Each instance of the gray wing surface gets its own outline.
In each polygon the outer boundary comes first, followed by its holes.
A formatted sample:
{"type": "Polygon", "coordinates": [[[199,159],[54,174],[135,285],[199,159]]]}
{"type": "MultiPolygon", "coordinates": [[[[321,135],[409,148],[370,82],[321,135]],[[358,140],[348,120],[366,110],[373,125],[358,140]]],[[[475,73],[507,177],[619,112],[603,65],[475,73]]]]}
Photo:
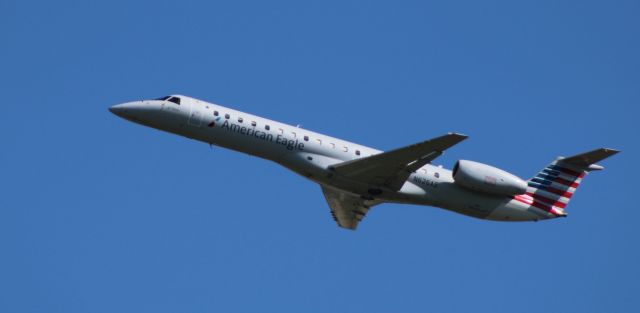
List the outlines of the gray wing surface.
{"type": "Polygon", "coordinates": [[[442,154],[445,150],[467,138],[465,135],[452,133],[422,142],[364,158],[349,161],[332,166],[336,173],[345,177],[355,180],[389,188],[393,190],[399,190],[408,178],[410,174],[433,160],[442,154]]]}
{"type": "Polygon", "coordinates": [[[333,217],[339,227],[355,230],[360,222],[364,217],[372,206],[382,203],[375,200],[366,200],[357,195],[352,194],[328,187],[322,185],[322,190],[326,200],[329,205],[333,217]]]}

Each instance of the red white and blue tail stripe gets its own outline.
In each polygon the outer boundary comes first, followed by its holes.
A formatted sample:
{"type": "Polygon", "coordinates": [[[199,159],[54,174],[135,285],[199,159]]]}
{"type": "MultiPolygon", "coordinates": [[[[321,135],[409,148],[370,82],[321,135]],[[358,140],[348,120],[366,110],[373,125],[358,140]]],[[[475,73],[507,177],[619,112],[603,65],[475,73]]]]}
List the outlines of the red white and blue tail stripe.
{"type": "Polygon", "coordinates": [[[555,216],[566,216],[564,210],[573,195],[587,173],[587,171],[578,169],[574,167],[570,167],[566,164],[559,164],[560,160],[556,160],[540,172],[534,177],[527,181],[528,186],[525,194],[514,196],[514,199],[555,216]]]}
{"type": "Polygon", "coordinates": [[[596,170],[602,170],[603,167],[595,163],[619,152],[617,150],[603,148],[566,158],[560,157],[543,169],[534,177],[527,181],[528,186],[525,194],[513,196],[514,200],[528,205],[533,209],[543,211],[542,214],[546,213],[556,217],[566,216],[565,209],[570,200],[588,172],[596,170]]]}

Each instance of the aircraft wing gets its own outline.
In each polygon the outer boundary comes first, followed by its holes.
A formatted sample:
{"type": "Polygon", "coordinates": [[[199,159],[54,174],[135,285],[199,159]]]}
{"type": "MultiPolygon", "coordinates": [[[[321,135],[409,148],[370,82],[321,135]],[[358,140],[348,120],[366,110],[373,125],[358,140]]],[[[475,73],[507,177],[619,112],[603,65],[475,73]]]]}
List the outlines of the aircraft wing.
{"type": "Polygon", "coordinates": [[[368,183],[373,185],[384,186],[393,190],[399,190],[408,178],[410,174],[433,160],[442,154],[445,150],[467,138],[466,135],[450,133],[449,134],[429,140],[375,155],[360,159],[356,159],[335,165],[332,167],[337,174],[359,181],[368,183]]]}
{"type": "Polygon", "coordinates": [[[360,222],[368,212],[370,207],[382,202],[375,200],[366,200],[357,195],[352,194],[328,187],[322,186],[322,190],[326,200],[330,207],[332,215],[339,227],[355,230],[360,222]]]}

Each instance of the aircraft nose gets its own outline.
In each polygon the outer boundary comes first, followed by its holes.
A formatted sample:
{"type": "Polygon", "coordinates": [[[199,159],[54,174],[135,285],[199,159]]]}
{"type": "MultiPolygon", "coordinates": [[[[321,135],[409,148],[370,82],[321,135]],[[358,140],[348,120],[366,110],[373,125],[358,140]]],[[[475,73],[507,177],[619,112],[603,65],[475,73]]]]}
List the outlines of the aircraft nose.
{"type": "Polygon", "coordinates": [[[123,103],[119,104],[109,107],[109,111],[115,115],[124,119],[132,121],[137,123],[141,123],[146,125],[153,122],[158,115],[158,114],[162,109],[160,104],[156,103],[156,101],[150,101],[145,100],[141,101],[136,101],[123,103]]]}
{"type": "Polygon", "coordinates": [[[132,119],[136,118],[139,119],[143,119],[150,116],[155,114],[156,108],[155,106],[144,101],[134,101],[132,102],[122,103],[110,107],[109,111],[118,116],[127,119],[132,119]]]}
{"type": "Polygon", "coordinates": [[[121,117],[129,110],[131,109],[131,105],[128,103],[123,103],[121,104],[114,105],[110,107],[109,106],[109,111],[114,114],[121,117]]]}

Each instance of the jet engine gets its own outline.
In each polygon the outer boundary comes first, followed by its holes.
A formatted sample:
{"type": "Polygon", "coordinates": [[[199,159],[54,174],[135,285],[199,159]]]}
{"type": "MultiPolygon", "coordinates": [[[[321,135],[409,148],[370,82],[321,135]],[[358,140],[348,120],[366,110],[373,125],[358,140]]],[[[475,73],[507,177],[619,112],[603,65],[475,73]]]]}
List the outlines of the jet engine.
{"type": "Polygon", "coordinates": [[[455,165],[453,171],[453,177],[455,184],[472,190],[496,195],[509,196],[526,193],[527,183],[518,177],[505,171],[488,165],[472,161],[464,160],[459,160],[455,165]]]}

